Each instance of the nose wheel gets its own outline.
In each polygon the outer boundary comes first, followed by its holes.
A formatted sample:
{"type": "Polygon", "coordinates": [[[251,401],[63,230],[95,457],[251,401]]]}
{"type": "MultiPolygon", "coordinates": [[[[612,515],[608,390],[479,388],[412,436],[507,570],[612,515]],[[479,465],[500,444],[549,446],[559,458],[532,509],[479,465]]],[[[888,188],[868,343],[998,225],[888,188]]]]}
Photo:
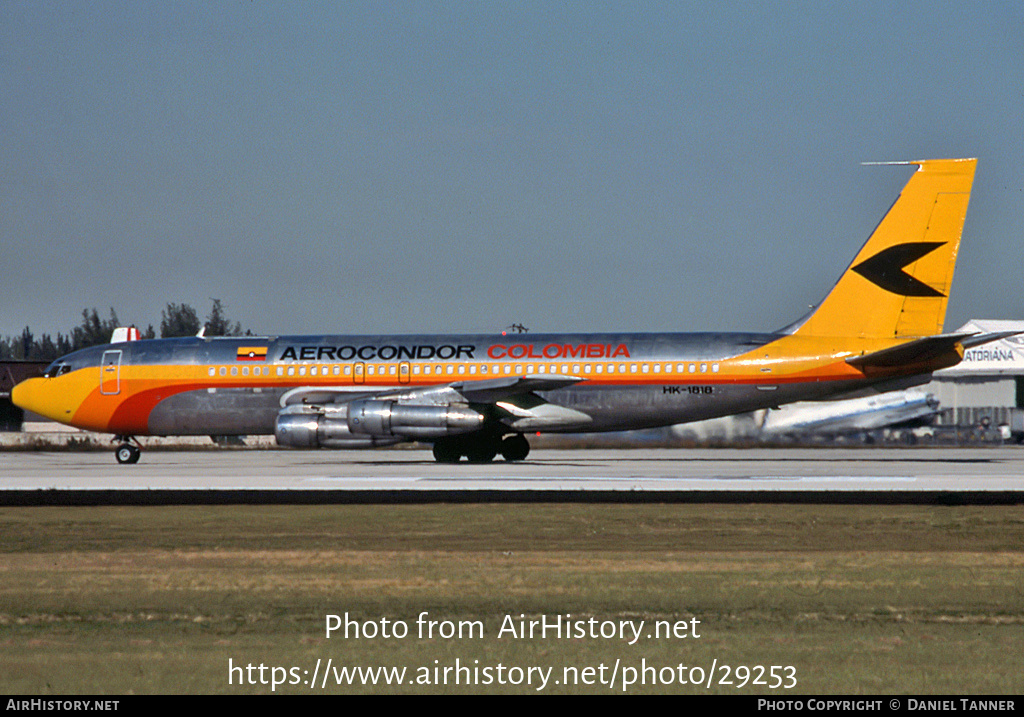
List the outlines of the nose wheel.
{"type": "Polygon", "coordinates": [[[119,464],[133,464],[137,463],[141,455],[141,450],[138,446],[128,442],[127,439],[120,443],[115,450],[115,457],[119,464]]]}

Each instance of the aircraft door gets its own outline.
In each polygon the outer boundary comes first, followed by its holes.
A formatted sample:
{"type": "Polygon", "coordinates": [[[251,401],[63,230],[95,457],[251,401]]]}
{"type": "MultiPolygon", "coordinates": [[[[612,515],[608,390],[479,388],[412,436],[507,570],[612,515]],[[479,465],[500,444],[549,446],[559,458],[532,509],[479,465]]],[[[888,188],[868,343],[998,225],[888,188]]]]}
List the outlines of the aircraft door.
{"type": "Polygon", "coordinates": [[[115,395],[119,393],[119,375],[122,353],[121,349],[103,352],[100,369],[101,373],[100,378],[100,393],[107,395],[115,395]]]}
{"type": "Polygon", "coordinates": [[[354,364],[353,373],[353,377],[354,383],[359,384],[365,383],[365,366],[362,362],[358,362],[354,364]]]}
{"type": "Polygon", "coordinates": [[[399,382],[402,384],[408,384],[410,381],[410,362],[401,362],[399,365],[399,382]]]}

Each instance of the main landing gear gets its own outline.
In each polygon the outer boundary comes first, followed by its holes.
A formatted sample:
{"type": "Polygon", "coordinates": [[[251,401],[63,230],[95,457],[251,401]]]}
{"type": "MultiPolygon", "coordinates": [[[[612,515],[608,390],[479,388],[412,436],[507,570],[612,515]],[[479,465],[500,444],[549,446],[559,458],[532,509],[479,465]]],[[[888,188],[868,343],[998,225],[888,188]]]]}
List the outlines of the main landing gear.
{"type": "Polygon", "coordinates": [[[141,454],[141,447],[136,443],[131,443],[128,441],[135,441],[134,437],[130,436],[118,436],[114,439],[122,441],[115,450],[115,457],[119,464],[134,464],[139,461],[141,454]]]}
{"type": "Polygon", "coordinates": [[[434,443],[433,454],[436,461],[440,463],[458,463],[464,455],[470,463],[488,463],[494,460],[499,452],[507,462],[523,461],[528,455],[530,448],[528,441],[522,434],[513,434],[503,438],[498,434],[472,434],[441,439],[434,443]]]}

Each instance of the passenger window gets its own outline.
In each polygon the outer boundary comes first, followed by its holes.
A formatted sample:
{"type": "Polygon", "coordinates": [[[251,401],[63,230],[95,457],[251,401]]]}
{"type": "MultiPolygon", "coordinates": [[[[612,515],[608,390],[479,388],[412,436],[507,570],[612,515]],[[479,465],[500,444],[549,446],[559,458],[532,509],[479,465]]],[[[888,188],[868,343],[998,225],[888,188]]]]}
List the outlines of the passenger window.
{"type": "Polygon", "coordinates": [[[216,368],[211,366],[208,371],[209,376],[211,377],[215,376],[216,372],[216,368]]]}

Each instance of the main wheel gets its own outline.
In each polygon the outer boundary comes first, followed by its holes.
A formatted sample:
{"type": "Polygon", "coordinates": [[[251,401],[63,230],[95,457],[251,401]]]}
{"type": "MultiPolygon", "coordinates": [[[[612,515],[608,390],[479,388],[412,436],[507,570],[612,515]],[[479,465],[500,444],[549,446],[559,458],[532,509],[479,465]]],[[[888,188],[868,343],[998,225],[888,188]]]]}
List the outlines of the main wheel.
{"type": "Polygon", "coordinates": [[[466,448],[466,457],[470,463],[488,463],[494,460],[498,451],[497,443],[487,440],[483,440],[466,448]]]}
{"type": "Polygon", "coordinates": [[[503,439],[501,443],[500,451],[505,460],[509,462],[521,461],[525,459],[530,451],[530,446],[527,440],[523,434],[514,434],[503,439]]]}
{"type": "Polygon", "coordinates": [[[436,462],[443,463],[458,463],[460,459],[461,455],[457,447],[450,441],[441,440],[434,443],[433,448],[433,455],[436,462]]]}
{"type": "Polygon", "coordinates": [[[121,443],[115,451],[116,460],[121,464],[132,464],[137,463],[141,455],[141,450],[137,447],[128,443],[121,443]]]}

